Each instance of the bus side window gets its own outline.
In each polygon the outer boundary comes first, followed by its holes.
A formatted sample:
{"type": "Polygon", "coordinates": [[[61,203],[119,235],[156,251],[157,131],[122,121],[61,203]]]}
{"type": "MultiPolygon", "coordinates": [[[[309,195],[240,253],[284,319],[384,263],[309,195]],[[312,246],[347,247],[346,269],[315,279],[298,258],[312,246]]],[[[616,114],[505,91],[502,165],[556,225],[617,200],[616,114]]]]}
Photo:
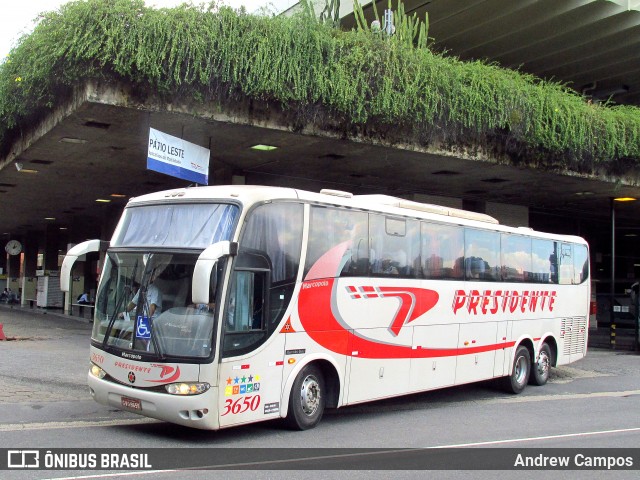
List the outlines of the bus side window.
{"type": "Polygon", "coordinates": [[[549,283],[553,284],[557,283],[557,266],[555,250],[555,242],[543,239],[532,239],[532,271],[529,277],[528,281],[539,283],[549,283]]]}
{"type": "Polygon", "coordinates": [[[531,281],[532,275],[532,243],[531,238],[519,235],[503,234],[501,236],[502,280],[510,282],[518,282],[531,281]]]}
{"type": "Polygon", "coordinates": [[[574,284],[579,284],[589,277],[589,257],[587,247],[583,245],[574,245],[574,284]]]}
{"type": "Polygon", "coordinates": [[[500,233],[491,231],[468,228],[465,229],[465,278],[468,279],[499,281],[500,233]]]}
{"type": "Polygon", "coordinates": [[[380,215],[370,215],[370,224],[372,244],[370,259],[371,271],[374,275],[411,278],[418,276],[420,271],[419,222],[412,219],[396,218],[380,215]]]}
{"type": "Polygon", "coordinates": [[[344,245],[344,256],[341,262],[343,266],[341,271],[334,274],[341,276],[362,276],[367,275],[370,255],[368,225],[368,213],[326,207],[312,206],[310,216],[309,237],[304,275],[305,280],[310,280],[316,278],[308,275],[315,264],[319,261],[321,257],[340,245],[344,245]]]}
{"type": "Polygon", "coordinates": [[[264,327],[265,317],[265,288],[266,272],[242,271],[235,271],[233,279],[224,326],[224,333],[223,356],[232,356],[248,352],[264,341],[267,333],[264,327]]]}
{"type": "Polygon", "coordinates": [[[574,267],[572,250],[572,245],[564,243],[562,243],[560,249],[561,253],[560,258],[559,280],[559,284],[570,284],[574,283],[574,267]]]}
{"type": "Polygon", "coordinates": [[[371,254],[369,246],[369,231],[368,214],[361,212],[345,212],[349,219],[350,242],[350,246],[346,253],[349,257],[340,275],[341,276],[363,276],[368,274],[369,260],[371,254]]]}
{"type": "Polygon", "coordinates": [[[302,203],[290,202],[274,202],[261,205],[250,211],[240,239],[239,254],[235,262],[235,268],[229,293],[228,308],[225,319],[225,334],[223,354],[242,354],[256,347],[274,333],[292,297],[299,268],[302,244],[303,217],[304,209],[302,203]]]}
{"type": "Polygon", "coordinates": [[[462,227],[455,225],[448,225],[424,222],[421,222],[421,236],[422,240],[421,255],[423,266],[423,272],[424,278],[431,279],[462,279],[464,272],[463,266],[464,243],[464,231],[462,227]]]}

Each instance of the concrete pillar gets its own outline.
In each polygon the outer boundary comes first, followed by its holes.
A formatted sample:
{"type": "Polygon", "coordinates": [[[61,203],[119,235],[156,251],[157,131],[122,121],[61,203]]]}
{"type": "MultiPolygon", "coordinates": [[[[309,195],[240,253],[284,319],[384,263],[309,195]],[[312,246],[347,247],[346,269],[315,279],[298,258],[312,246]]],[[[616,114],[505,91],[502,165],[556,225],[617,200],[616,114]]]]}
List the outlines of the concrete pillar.
{"type": "Polygon", "coordinates": [[[40,239],[42,238],[42,234],[30,230],[24,238],[24,254],[22,262],[22,269],[21,288],[22,292],[21,299],[21,305],[29,304],[35,304],[37,293],[37,281],[36,274],[40,239]]]}
{"type": "Polygon", "coordinates": [[[8,255],[4,250],[0,250],[0,269],[2,269],[2,273],[0,275],[0,290],[4,290],[7,285],[7,259],[8,255]]]}
{"type": "MultiPolygon", "coordinates": [[[[0,251],[0,268],[2,272],[1,276],[2,275],[6,275],[7,273],[7,258],[8,256],[5,251],[4,248],[9,239],[9,237],[5,238],[4,238],[0,245],[2,248],[0,251]]],[[[0,283],[0,290],[4,289],[5,287],[2,283],[1,281],[0,283]]]]}
{"type": "Polygon", "coordinates": [[[39,249],[39,241],[42,235],[36,232],[30,231],[24,238],[24,252],[23,271],[25,276],[31,276],[35,277],[37,268],[37,264],[39,249]]]}
{"type": "Polygon", "coordinates": [[[486,213],[495,218],[502,224],[514,227],[529,227],[529,211],[528,207],[524,206],[505,204],[502,203],[486,202],[486,213]]]}
{"type": "Polygon", "coordinates": [[[8,273],[7,280],[7,287],[12,288],[10,289],[18,295],[20,288],[19,277],[20,279],[20,263],[23,253],[16,255],[9,255],[7,258],[7,269],[8,273]]]}
{"type": "Polygon", "coordinates": [[[60,247],[60,231],[58,226],[54,224],[50,224],[46,226],[44,242],[44,257],[43,266],[45,271],[59,271],[59,257],[61,248],[60,247]]]}
{"type": "Polygon", "coordinates": [[[121,216],[123,209],[122,205],[115,204],[111,204],[104,207],[103,218],[100,234],[98,238],[102,240],[110,240],[121,216]]]}
{"type": "Polygon", "coordinates": [[[10,273],[10,275],[14,277],[18,277],[20,274],[20,259],[22,254],[17,254],[19,255],[9,255],[7,261],[8,265],[8,269],[10,273]]]}
{"type": "MultiPolygon", "coordinates": [[[[221,162],[217,162],[215,158],[212,158],[210,163],[209,180],[209,185],[243,184],[244,183],[239,183],[242,176],[241,172],[236,172],[230,167],[221,162]]],[[[246,179],[242,178],[242,182],[246,182],[246,179]]]]}
{"type": "Polygon", "coordinates": [[[478,213],[486,213],[486,202],[481,200],[463,199],[462,206],[464,210],[470,211],[478,213]]]}

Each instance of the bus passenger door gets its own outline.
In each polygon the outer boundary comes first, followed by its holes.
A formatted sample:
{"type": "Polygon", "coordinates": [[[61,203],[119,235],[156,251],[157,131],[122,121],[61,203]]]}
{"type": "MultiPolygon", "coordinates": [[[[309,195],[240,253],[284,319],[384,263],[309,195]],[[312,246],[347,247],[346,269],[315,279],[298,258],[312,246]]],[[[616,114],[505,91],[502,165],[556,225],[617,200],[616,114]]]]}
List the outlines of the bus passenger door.
{"type": "Polygon", "coordinates": [[[262,269],[240,269],[236,267],[232,273],[226,311],[223,317],[220,372],[219,418],[221,427],[278,417],[282,375],[282,361],[285,339],[283,335],[273,335],[272,326],[268,323],[269,307],[269,271],[262,269]]]}

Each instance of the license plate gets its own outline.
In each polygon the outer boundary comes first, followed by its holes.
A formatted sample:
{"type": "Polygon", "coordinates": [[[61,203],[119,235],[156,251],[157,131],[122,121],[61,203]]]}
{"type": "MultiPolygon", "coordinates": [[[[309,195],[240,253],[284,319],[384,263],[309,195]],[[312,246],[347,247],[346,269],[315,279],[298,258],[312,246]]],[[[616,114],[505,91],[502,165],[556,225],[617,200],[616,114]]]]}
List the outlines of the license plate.
{"type": "Polygon", "coordinates": [[[121,402],[122,406],[129,409],[138,410],[142,410],[141,401],[138,399],[131,398],[127,397],[121,397],[121,402]]]}

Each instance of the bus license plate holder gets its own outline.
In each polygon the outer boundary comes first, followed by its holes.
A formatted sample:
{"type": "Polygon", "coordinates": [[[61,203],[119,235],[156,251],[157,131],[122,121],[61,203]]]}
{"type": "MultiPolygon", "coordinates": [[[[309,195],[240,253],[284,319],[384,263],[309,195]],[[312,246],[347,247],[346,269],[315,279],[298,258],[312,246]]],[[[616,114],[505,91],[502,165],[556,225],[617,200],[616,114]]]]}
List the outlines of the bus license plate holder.
{"type": "Polygon", "coordinates": [[[125,408],[132,410],[136,410],[141,411],[142,407],[141,400],[133,398],[122,396],[121,399],[121,405],[125,408]]]}

